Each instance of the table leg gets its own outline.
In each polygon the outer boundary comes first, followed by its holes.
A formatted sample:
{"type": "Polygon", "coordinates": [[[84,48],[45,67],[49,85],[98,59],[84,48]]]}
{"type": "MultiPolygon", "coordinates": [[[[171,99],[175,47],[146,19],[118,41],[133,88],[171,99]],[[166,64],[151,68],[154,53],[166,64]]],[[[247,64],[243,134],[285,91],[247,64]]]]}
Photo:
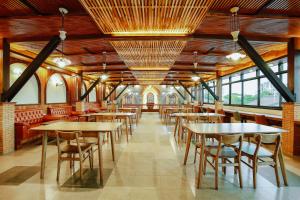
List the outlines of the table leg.
{"type": "Polygon", "coordinates": [[[284,182],[284,185],[287,186],[288,186],[288,184],[286,172],[284,161],[283,155],[282,151],[281,146],[280,146],[278,154],[278,158],[280,163],[281,170],[284,182]]]}
{"type": "Polygon", "coordinates": [[[123,119],[125,120],[126,130],[125,128],[127,143],[128,141],[128,125],[127,118],[123,119]]]}
{"type": "Polygon", "coordinates": [[[129,124],[130,130],[130,135],[132,135],[132,121],[133,121],[131,117],[128,117],[129,124]]]}
{"type": "Polygon", "coordinates": [[[201,141],[202,145],[201,143],[202,148],[200,150],[199,168],[199,170],[197,178],[196,187],[199,189],[201,185],[203,173],[204,160],[204,155],[205,139],[205,135],[203,135],[205,134],[201,135],[201,141]]]}
{"type": "Polygon", "coordinates": [[[179,118],[178,125],[178,146],[181,142],[181,139],[183,131],[182,122],[182,118],[179,118]]]}
{"type": "Polygon", "coordinates": [[[111,144],[112,154],[112,160],[115,161],[115,157],[114,144],[113,133],[114,132],[110,131],[111,144]]]}
{"type": "Polygon", "coordinates": [[[178,124],[178,117],[176,117],[175,126],[174,133],[174,137],[176,140],[176,135],[178,124]]]}
{"type": "Polygon", "coordinates": [[[103,186],[103,165],[102,158],[103,160],[102,155],[102,143],[101,138],[101,134],[99,131],[98,136],[98,155],[99,159],[98,157],[99,161],[99,173],[100,185],[103,186]]]}
{"type": "Polygon", "coordinates": [[[47,149],[48,135],[47,131],[45,131],[43,135],[42,144],[42,149],[41,164],[41,168],[40,179],[44,179],[45,168],[46,162],[46,153],[47,149]]]}
{"type": "Polygon", "coordinates": [[[192,133],[189,129],[187,134],[188,134],[186,146],[186,149],[184,159],[184,165],[186,165],[187,160],[189,152],[190,145],[192,134],[192,133]]]}

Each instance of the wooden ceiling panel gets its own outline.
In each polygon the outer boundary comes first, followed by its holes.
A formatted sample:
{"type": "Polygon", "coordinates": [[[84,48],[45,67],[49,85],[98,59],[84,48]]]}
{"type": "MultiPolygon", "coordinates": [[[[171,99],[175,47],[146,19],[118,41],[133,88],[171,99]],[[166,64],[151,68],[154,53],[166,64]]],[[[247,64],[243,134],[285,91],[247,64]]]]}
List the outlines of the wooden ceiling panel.
{"type": "Polygon", "coordinates": [[[44,1],[38,0],[28,0],[28,2],[42,13],[45,14],[57,14],[59,13],[58,9],[59,7],[63,7],[67,9],[69,12],[69,14],[80,13],[86,13],[86,12],[80,3],[76,0],[42,0],[44,1]]]}
{"type": "Polygon", "coordinates": [[[272,14],[282,14],[290,16],[300,16],[300,1],[298,0],[276,0],[265,8],[263,11],[263,13],[272,14]]]}
{"type": "Polygon", "coordinates": [[[93,18],[102,32],[106,34],[127,34],[142,35],[150,33],[151,34],[184,34],[193,33],[196,27],[200,24],[214,0],[201,0],[197,1],[193,0],[183,0],[185,1],[171,0],[167,1],[163,0],[150,1],[138,0],[133,1],[131,0],[116,1],[98,0],[97,1],[91,0],[79,0],[93,18]]]}
{"type": "Polygon", "coordinates": [[[17,0],[1,0],[0,11],[0,17],[20,16],[25,15],[30,15],[34,13],[25,5],[19,1],[17,0]]]}
{"type": "Polygon", "coordinates": [[[215,1],[211,7],[211,10],[218,11],[226,12],[230,13],[229,11],[232,7],[236,6],[240,7],[240,9],[239,13],[244,14],[253,14],[259,9],[266,4],[269,0],[257,0],[253,1],[247,0],[217,0],[219,1],[215,1]]]}

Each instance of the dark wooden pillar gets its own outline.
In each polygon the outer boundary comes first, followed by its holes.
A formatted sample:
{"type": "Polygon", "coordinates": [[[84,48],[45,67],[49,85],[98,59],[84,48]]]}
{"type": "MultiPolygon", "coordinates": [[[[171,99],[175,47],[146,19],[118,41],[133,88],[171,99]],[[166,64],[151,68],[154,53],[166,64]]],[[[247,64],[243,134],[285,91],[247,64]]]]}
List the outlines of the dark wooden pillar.
{"type": "Polygon", "coordinates": [[[296,98],[296,102],[300,102],[300,57],[300,38],[291,38],[288,43],[288,87],[291,91],[291,92],[295,94],[296,98]]]}

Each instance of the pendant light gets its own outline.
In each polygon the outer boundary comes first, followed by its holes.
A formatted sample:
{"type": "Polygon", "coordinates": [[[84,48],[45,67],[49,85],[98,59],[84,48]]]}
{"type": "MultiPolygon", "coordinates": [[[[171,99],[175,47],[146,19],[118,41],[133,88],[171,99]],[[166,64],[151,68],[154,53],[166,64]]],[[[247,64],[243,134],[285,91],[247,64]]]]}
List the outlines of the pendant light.
{"type": "Polygon", "coordinates": [[[106,53],[104,50],[103,54],[104,58],[104,61],[102,65],[104,70],[104,73],[100,76],[101,80],[101,81],[105,81],[108,77],[108,75],[106,73],[106,65],[107,67],[106,60],[106,53]]]}
{"type": "Polygon", "coordinates": [[[238,38],[240,31],[240,26],[239,19],[238,15],[239,7],[234,7],[230,9],[231,14],[230,23],[231,30],[231,34],[233,38],[234,44],[234,51],[230,54],[225,57],[229,60],[236,61],[237,61],[246,57],[247,56],[243,54],[238,52],[237,48],[237,44],[238,38]]]}
{"type": "Polygon", "coordinates": [[[66,66],[71,64],[71,61],[68,59],[64,57],[64,40],[65,42],[67,32],[64,29],[64,17],[68,12],[68,10],[64,8],[59,8],[59,12],[61,13],[61,29],[59,31],[59,36],[61,40],[61,57],[57,57],[53,59],[53,62],[57,64],[59,66],[57,67],[64,68],[66,66]]]}

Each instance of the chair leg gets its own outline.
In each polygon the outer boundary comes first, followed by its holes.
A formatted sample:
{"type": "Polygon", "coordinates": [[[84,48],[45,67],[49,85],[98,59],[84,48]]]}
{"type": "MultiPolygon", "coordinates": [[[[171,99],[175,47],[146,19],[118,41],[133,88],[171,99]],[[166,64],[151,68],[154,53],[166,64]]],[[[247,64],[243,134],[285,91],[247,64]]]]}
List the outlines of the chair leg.
{"type": "Polygon", "coordinates": [[[276,159],[274,167],[276,177],[277,187],[280,187],[280,180],[278,172],[278,162],[276,159]]]}
{"type": "MultiPolygon", "coordinates": [[[[222,166],[222,171],[225,176],[226,174],[226,167],[224,166],[222,166]]],[[[226,163],[226,159],[222,158],[222,164],[225,164],[226,163]]]]}
{"type": "Polygon", "coordinates": [[[215,161],[215,189],[218,190],[218,158],[216,158],[215,161]]]}
{"type": "Polygon", "coordinates": [[[62,160],[58,159],[57,168],[57,176],[56,179],[58,183],[59,181],[60,173],[61,161],[62,160]]]}
{"type": "Polygon", "coordinates": [[[83,162],[82,155],[79,155],[80,159],[79,158],[80,162],[80,178],[82,181],[83,173],[83,162]]]}
{"type": "Polygon", "coordinates": [[[238,172],[239,178],[240,188],[243,188],[242,174],[241,167],[241,162],[240,157],[238,163],[239,163],[238,166],[238,172]]]}
{"type": "Polygon", "coordinates": [[[255,190],[256,188],[256,178],[257,174],[256,176],[257,170],[257,160],[255,159],[253,159],[252,163],[253,163],[252,167],[253,171],[253,186],[255,190]]]}
{"type": "Polygon", "coordinates": [[[93,169],[93,160],[92,162],[93,156],[93,150],[91,149],[88,154],[89,154],[88,157],[89,155],[89,159],[90,169],[93,169]]]}
{"type": "Polygon", "coordinates": [[[197,147],[195,147],[194,162],[195,165],[196,162],[197,151],[197,147]]]}
{"type": "Polygon", "coordinates": [[[207,161],[207,156],[205,153],[204,157],[204,161],[203,174],[206,175],[207,161]]]}

